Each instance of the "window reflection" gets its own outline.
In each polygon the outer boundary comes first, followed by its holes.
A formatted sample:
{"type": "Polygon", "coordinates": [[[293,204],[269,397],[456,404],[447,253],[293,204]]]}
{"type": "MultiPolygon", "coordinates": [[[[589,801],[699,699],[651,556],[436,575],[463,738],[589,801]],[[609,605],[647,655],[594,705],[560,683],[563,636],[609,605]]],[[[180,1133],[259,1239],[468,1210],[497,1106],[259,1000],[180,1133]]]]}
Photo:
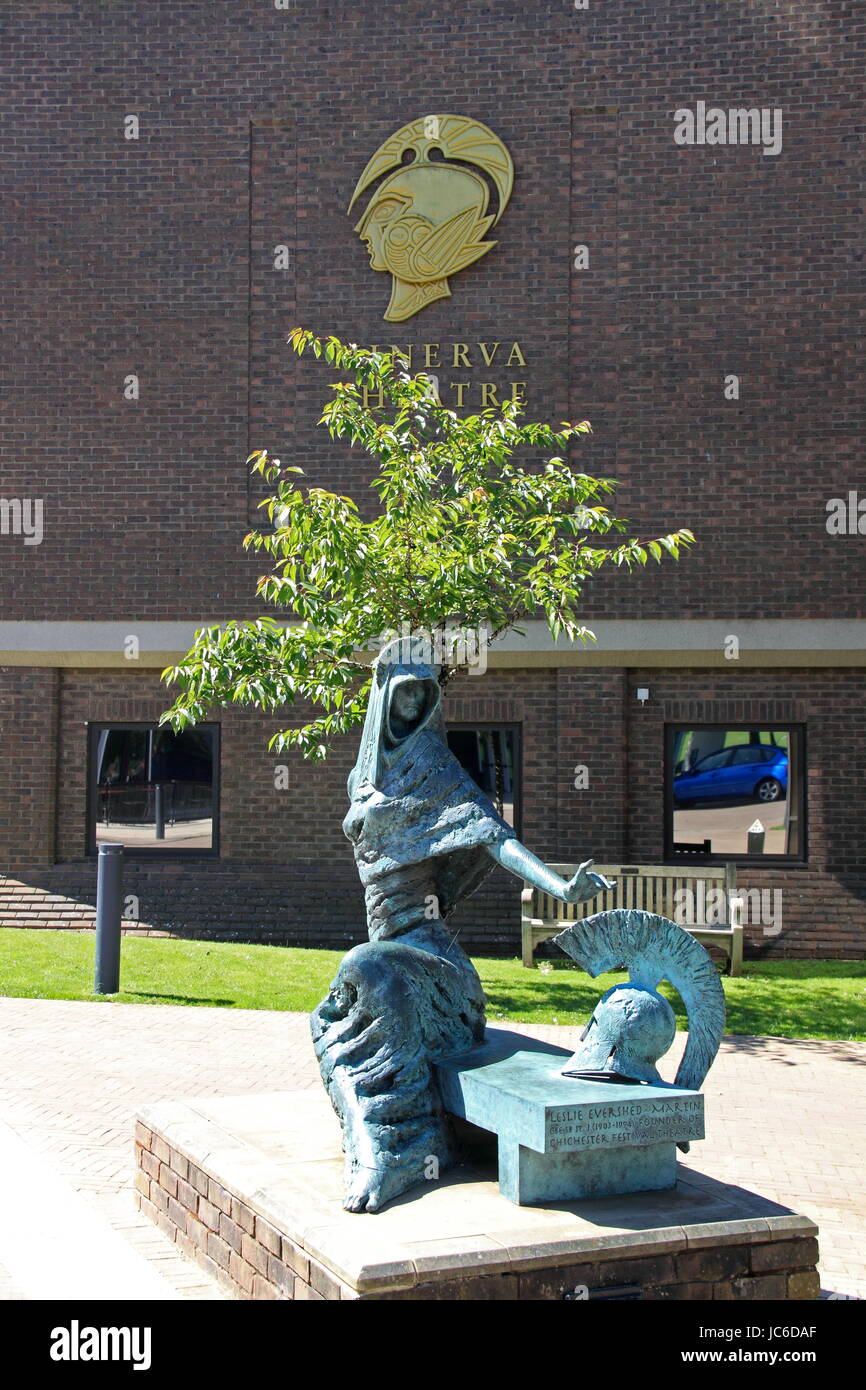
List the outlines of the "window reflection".
{"type": "Polygon", "coordinates": [[[213,728],[203,726],[178,732],[156,726],[142,725],[134,726],[101,726],[94,731],[94,832],[96,844],[108,841],[143,850],[209,850],[214,847],[215,735],[213,728]]]}
{"type": "Polygon", "coordinates": [[[801,851],[799,791],[800,731],[788,729],[765,730],[706,727],[673,729],[669,770],[672,813],[672,847],[675,853],[750,856],[798,855],[801,851]]]}

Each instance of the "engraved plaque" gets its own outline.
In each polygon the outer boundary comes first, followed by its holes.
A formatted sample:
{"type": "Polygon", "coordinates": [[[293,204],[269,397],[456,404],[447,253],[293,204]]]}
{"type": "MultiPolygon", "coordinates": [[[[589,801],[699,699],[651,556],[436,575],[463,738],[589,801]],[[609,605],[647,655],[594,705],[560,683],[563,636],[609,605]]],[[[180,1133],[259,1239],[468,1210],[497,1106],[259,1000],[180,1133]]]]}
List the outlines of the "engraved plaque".
{"type": "Polygon", "coordinates": [[[637,1095],[627,1098],[548,1108],[546,1114],[545,1141],[544,1152],[551,1153],[600,1148],[652,1144],[665,1141],[680,1142],[704,1137],[703,1096],[695,1095],[665,1097],[654,1087],[652,1097],[637,1095]]]}

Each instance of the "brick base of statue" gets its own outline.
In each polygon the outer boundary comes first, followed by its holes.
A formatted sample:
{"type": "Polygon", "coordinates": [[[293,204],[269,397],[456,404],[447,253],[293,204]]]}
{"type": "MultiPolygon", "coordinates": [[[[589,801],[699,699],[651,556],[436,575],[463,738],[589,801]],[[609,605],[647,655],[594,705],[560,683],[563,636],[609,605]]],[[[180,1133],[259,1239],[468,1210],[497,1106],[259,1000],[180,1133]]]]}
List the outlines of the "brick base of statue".
{"type": "Polygon", "coordinates": [[[243,1299],[455,1300],[710,1299],[813,1299],[819,1294],[817,1231],[812,1221],[743,1188],[710,1179],[679,1161],[674,1189],[562,1203],[518,1206],[500,1191],[494,1139],[479,1128],[463,1130],[465,1163],[428,1180],[369,1219],[343,1210],[344,1172],[340,1124],[326,1095],[319,1089],[155,1104],[139,1114],[136,1138],[138,1200],[141,1208],[224,1288],[243,1299]]]}

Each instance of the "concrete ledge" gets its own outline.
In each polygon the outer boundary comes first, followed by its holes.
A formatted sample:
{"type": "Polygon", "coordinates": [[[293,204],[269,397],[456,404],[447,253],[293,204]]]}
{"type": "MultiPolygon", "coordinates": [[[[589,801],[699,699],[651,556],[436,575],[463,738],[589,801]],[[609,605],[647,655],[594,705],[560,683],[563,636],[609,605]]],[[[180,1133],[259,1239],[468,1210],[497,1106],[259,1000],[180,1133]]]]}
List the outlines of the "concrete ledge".
{"type": "MultiPolygon", "coordinates": [[[[734,617],[716,619],[589,619],[587,624],[598,640],[582,645],[552,638],[545,622],[532,618],[521,625],[523,636],[511,631],[495,642],[486,655],[490,668],[524,668],[565,666],[714,667],[727,670],[772,667],[845,667],[866,665],[866,619],[742,619],[734,617]],[[737,662],[725,659],[725,642],[732,632],[740,639],[740,653],[737,662]]],[[[197,628],[223,624],[224,617],[189,621],[141,621],[130,618],[113,621],[0,621],[0,666],[77,668],[161,669],[180,660],[191,647],[197,628]],[[139,656],[134,660],[126,659],[125,646],[129,634],[139,641],[139,656]]]]}
{"type": "Polygon", "coordinates": [[[641,1299],[817,1298],[817,1229],[811,1221],[752,1192],[702,1176],[680,1164],[676,1190],[530,1208],[516,1207],[499,1194],[494,1167],[460,1168],[410,1192],[375,1216],[344,1213],[340,1128],[323,1091],[315,1090],[155,1104],[139,1113],[136,1129],[138,1204],[184,1251],[237,1296],[248,1299],[538,1300],[610,1296],[611,1288],[641,1299]]]}

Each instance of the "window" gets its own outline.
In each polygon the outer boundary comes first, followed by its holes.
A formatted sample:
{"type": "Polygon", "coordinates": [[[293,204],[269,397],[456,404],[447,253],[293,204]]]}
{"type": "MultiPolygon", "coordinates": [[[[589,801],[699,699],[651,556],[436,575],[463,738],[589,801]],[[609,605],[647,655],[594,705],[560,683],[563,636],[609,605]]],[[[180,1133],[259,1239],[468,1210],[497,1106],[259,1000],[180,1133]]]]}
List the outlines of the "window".
{"type": "Polygon", "coordinates": [[[713,726],[694,727],[668,726],[666,744],[666,859],[697,856],[727,859],[746,858],[805,860],[804,729],[794,726],[772,729],[713,726]]]}
{"type": "Polygon", "coordinates": [[[147,854],[216,854],[218,846],[218,726],[205,724],[177,733],[153,724],[90,724],[87,853],[95,853],[102,842],[122,843],[128,852],[147,854]]]}
{"type": "Polygon", "coordinates": [[[508,824],[520,834],[520,755],[518,726],[469,725],[456,725],[448,728],[447,737],[449,747],[465,770],[490,798],[508,824]]]}

